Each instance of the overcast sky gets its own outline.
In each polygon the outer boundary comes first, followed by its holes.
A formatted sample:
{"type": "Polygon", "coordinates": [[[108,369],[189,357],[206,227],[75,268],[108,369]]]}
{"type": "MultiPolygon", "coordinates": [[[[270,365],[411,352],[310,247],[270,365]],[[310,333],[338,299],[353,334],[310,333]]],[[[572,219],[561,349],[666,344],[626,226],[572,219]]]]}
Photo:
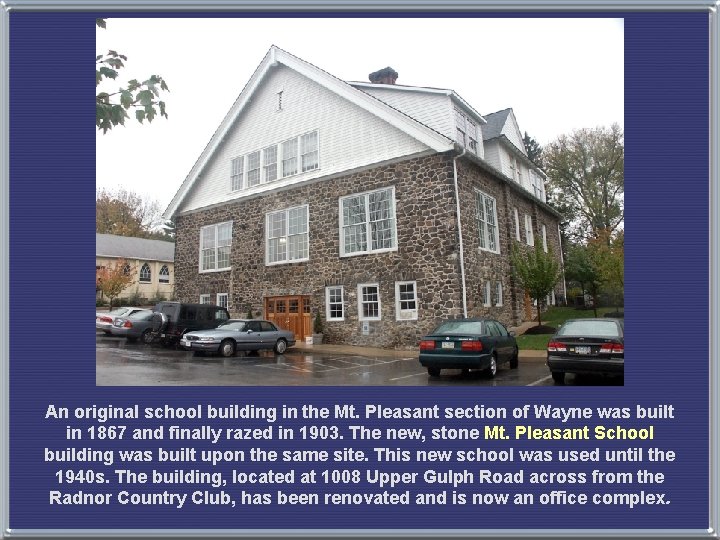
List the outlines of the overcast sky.
{"type": "MultiPolygon", "coordinates": [[[[346,81],[367,81],[367,74],[390,65],[399,73],[398,84],[453,89],[482,115],[512,107],[522,130],[527,132],[542,145],[576,129],[617,123],[624,126],[624,31],[622,19],[579,19],[385,18],[359,19],[300,18],[254,19],[228,19],[107,19],[107,29],[97,29],[96,46],[98,55],[112,49],[129,57],[118,81],[162,75],[171,90],[163,95],[170,119],[160,118],[140,126],[132,114],[125,127],[116,127],[105,135],[98,131],[96,147],[97,187],[113,190],[120,186],[159,203],[163,212],[220,123],[272,44],[346,81]]],[[[112,81],[98,88],[114,92],[120,83],[112,81]]]]}

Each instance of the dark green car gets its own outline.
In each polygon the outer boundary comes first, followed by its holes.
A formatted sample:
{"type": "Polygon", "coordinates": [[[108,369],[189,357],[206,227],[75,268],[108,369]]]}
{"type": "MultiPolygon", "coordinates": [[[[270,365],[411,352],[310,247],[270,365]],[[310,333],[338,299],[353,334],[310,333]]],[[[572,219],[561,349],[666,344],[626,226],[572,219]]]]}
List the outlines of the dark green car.
{"type": "Polygon", "coordinates": [[[509,363],[511,369],[518,368],[518,348],[514,335],[500,322],[490,318],[451,319],[443,323],[431,333],[421,339],[419,359],[421,365],[427,368],[429,375],[438,377],[442,369],[476,369],[485,370],[491,378],[495,376],[499,365],[509,363]]]}

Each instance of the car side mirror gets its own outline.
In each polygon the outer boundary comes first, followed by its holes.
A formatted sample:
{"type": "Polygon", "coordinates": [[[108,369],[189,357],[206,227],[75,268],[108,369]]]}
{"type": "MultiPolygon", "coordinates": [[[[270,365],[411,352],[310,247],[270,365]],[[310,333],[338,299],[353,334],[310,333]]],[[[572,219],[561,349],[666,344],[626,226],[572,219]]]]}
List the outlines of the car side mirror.
{"type": "Polygon", "coordinates": [[[516,337],[516,332],[514,331],[509,331],[509,335],[512,337],[516,337]]]}
{"type": "Polygon", "coordinates": [[[249,334],[250,334],[254,331],[251,329],[249,329],[246,331],[248,335],[249,334]]]}

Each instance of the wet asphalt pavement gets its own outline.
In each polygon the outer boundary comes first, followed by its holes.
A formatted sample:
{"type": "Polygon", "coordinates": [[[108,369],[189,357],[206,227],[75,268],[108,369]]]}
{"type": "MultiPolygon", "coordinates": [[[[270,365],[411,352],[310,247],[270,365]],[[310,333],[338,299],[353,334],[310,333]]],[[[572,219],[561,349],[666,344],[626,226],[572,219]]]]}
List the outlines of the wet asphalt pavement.
{"type": "MultiPolygon", "coordinates": [[[[430,378],[426,370],[420,366],[416,355],[411,351],[374,354],[365,350],[358,350],[363,354],[353,354],[333,352],[318,352],[310,348],[292,348],[280,356],[269,350],[245,356],[241,351],[231,358],[216,356],[198,356],[188,351],[165,348],[158,344],[129,343],[123,338],[107,337],[98,332],[96,342],[96,385],[105,386],[356,386],[553,386],[553,382],[542,357],[524,357],[521,353],[519,369],[511,370],[506,364],[501,366],[494,378],[477,371],[443,370],[439,378],[430,378]]],[[[581,380],[568,375],[567,384],[618,384],[617,380],[600,378],[581,380]]]]}

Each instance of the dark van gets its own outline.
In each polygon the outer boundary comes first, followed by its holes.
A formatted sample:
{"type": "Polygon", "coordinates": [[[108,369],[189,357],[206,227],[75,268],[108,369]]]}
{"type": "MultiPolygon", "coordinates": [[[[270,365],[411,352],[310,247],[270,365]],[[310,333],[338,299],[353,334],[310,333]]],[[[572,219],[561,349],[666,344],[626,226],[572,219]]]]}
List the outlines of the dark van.
{"type": "Polygon", "coordinates": [[[155,336],[165,345],[176,344],[186,332],[199,330],[212,329],[227,321],[230,317],[226,308],[211,304],[193,304],[177,302],[160,302],[154,307],[153,324],[152,328],[155,336]]]}

